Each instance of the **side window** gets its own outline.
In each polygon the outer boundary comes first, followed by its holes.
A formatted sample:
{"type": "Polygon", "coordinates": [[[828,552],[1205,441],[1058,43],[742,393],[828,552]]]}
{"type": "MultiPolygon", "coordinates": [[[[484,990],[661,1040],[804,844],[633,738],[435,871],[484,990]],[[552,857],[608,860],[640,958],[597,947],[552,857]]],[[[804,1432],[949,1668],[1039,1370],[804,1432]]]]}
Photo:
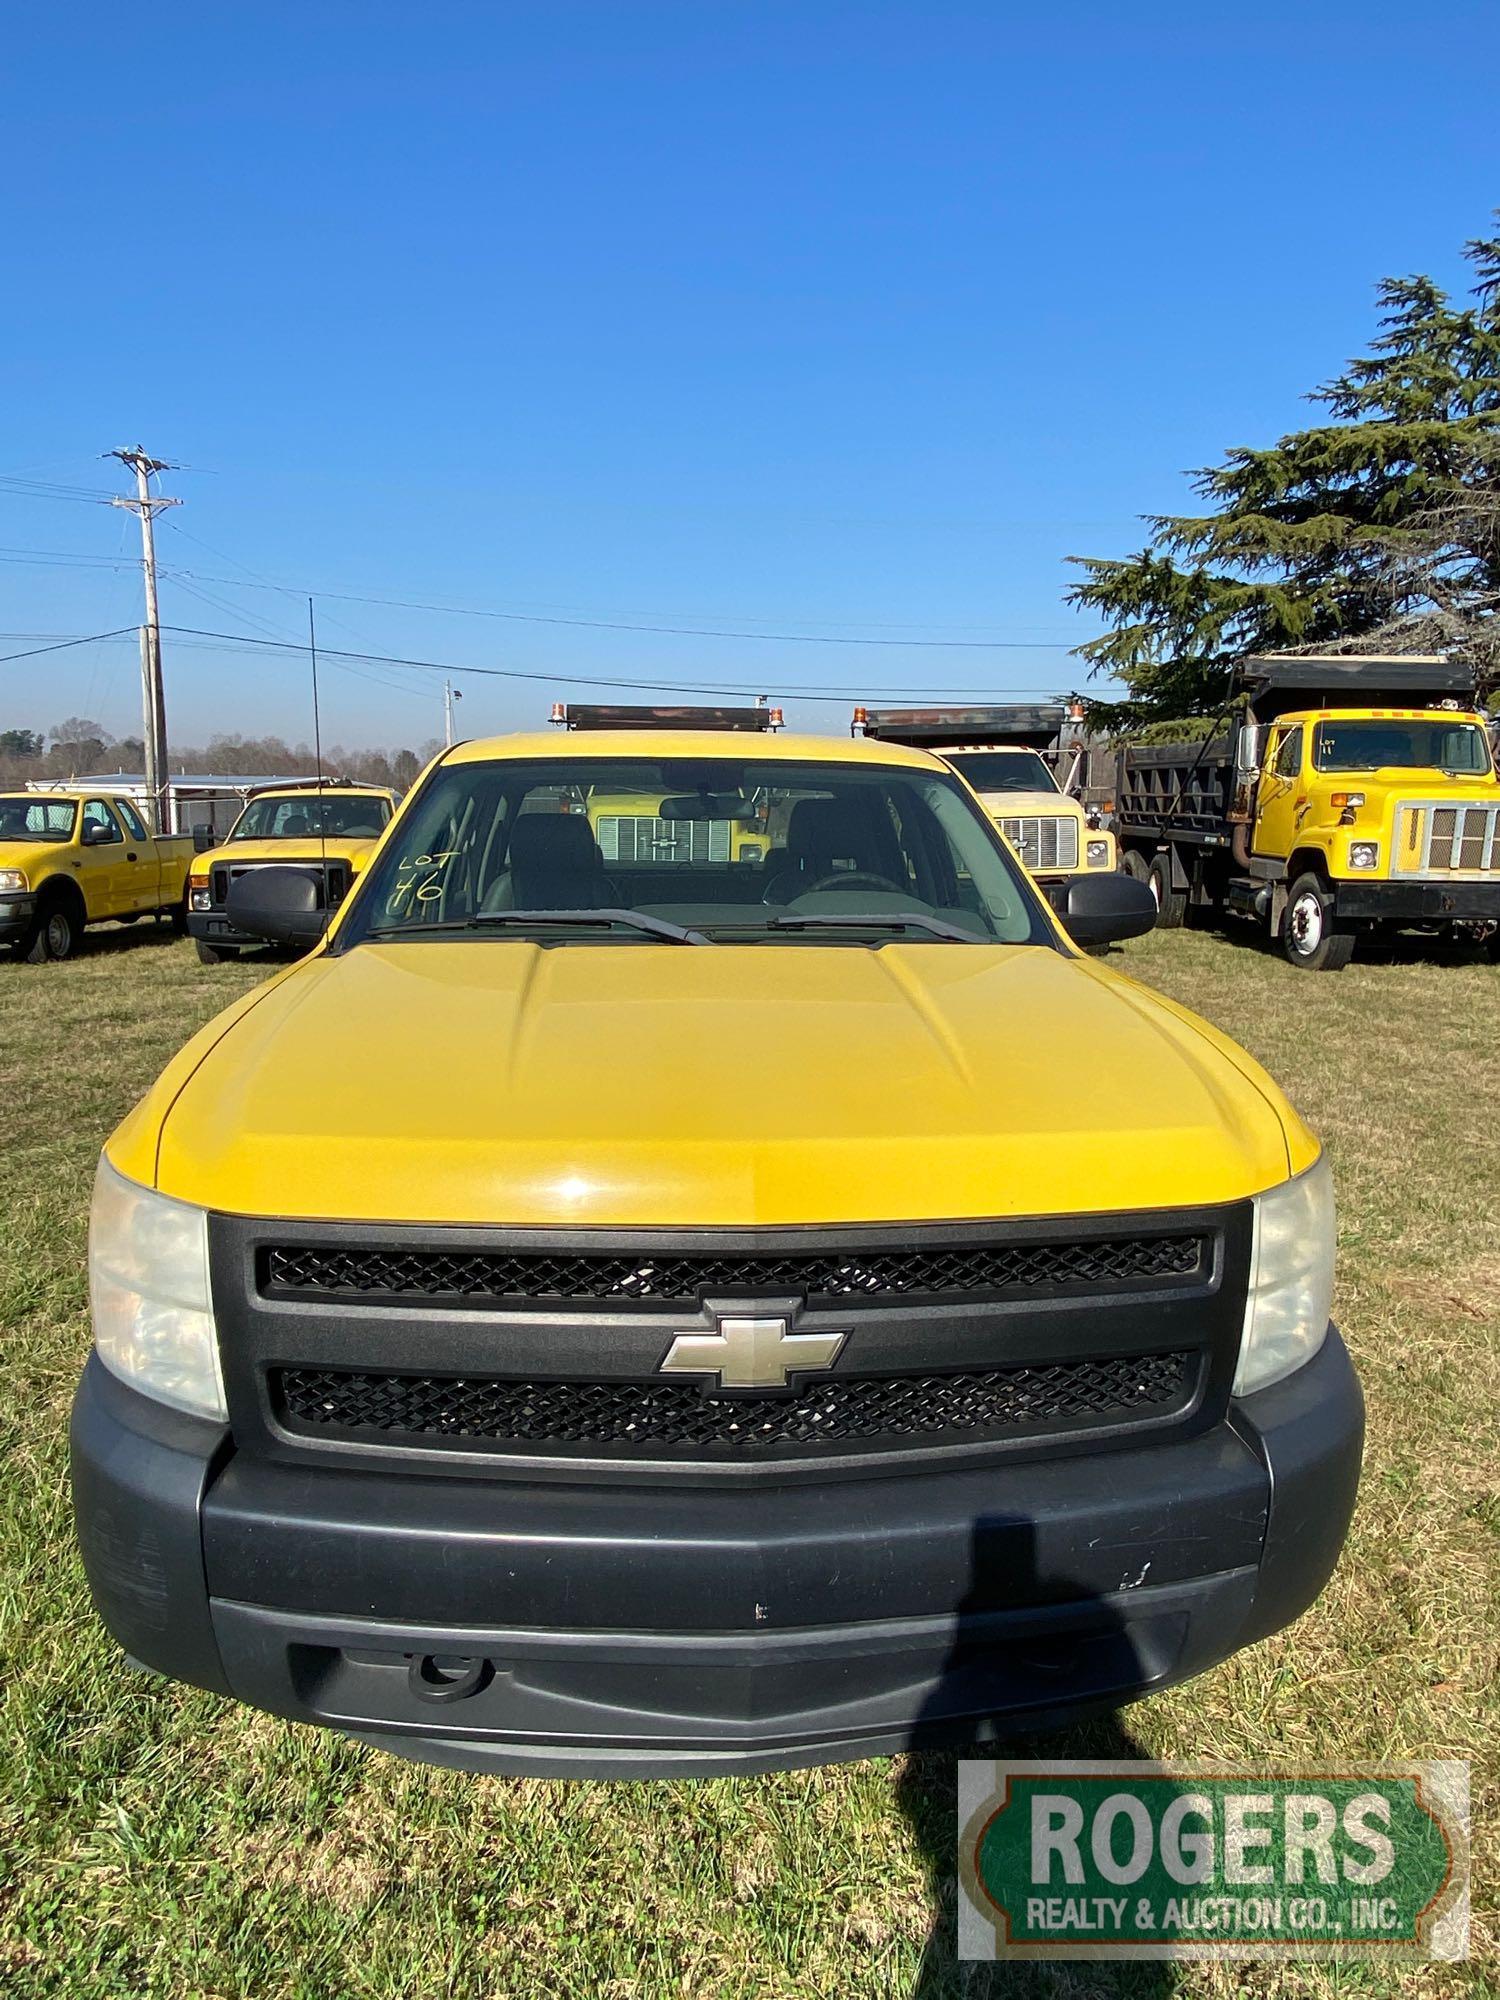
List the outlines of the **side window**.
{"type": "Polygon", "coordinates": [[[1303,736],[1303,725],[1298,725],[1282,736],[1276,753],[1275,768],[1278,775],[1287,778],[1295,778],[1300,771],[1303,736]]]}
{"type": "Polygon", "coordinates": [[[117,798],[114,802],[115,810],[125,827],[127,836],[133,840],[144,841],[148,840],[149,836],[144,825],[132,804],[127,800],[117,798]]]}
{"type": "Polygon", "coordinates": [[[88,799],[83,808],[83,825],[85,829],[91,826],[101,826],[105,829],[104,840],[117,843],[122,842],[123,838],[118,825],[106,802],[101,799],[88,799]]]}

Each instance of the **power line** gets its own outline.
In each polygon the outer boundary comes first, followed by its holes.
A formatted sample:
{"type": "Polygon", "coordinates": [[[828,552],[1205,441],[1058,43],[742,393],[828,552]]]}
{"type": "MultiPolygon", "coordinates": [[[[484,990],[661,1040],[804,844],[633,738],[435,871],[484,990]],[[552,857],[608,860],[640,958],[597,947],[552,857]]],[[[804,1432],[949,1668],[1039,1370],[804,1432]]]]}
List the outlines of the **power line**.
{"type": "MultiPolygon", "coordinates": [[[[377,665],[539,684],[597,687],[720,696],[731,694],[752,697],[763,690],[739,685],[668,682],[638,678],[609,678],[575,675],[560,671],[536,672],[327,648],[320,648],[321,657],[377,665]]],[[[292,642],[168,625],[161,629],[190,638],[305,655],[306,647],[292,642]]],[[[795,688],[785,691],[785,699],[843,703],[858,699],[870,689],[819,691],[795,688]]],[[[993,689],[981,690],[921,690],[907,696],[913,699],[978,699],[993,694],[993,689]]],[[[1055,693],[1055,687],[1011,688],[1005,692],[1044,695],[1055,693]]],[[[902,695],[907,691],[884,689],[877,692],[902,695]]]]}
{"type": "Polygon", "coordinates": [[[0,656],[0,664],[29,658],[73,647],[135,634],[138,629],[135,625],[101,633],[60,640],[54,643],[0,656]]]}

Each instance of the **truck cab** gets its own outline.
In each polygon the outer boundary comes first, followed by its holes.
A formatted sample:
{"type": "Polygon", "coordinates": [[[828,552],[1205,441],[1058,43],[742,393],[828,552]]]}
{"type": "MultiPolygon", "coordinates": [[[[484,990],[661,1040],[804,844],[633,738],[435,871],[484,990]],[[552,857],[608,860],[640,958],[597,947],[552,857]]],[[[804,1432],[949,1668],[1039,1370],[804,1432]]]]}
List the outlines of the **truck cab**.
{"type": "Polygon", "coordinates": [[[226,911],[230,888],[245,873],[270,866],[298,868],[315,881],[323,908],[335,909],[367,863],[392,816],[399,795],[387,788],[359,785],[337,778],[263,788],[251,795],[223,845],[195,855],[188,884],[187,924],[203,963],[210,964],[237,956],[245,945],[260,942],[238,934],[226,911]]]}
{"type": "Polygon", "coordinates": [[[192,850],[191,837],[150,834],[132,799],[83,786],[77,790],[51,789],[0,794],[0,942],[8,942],[15,954],[33,963],[71,958],[86,927],[105,921],[129,923],[150,914],[183,928],[185,883],[192,850]]]}
{"type": "Polygon", "coordinates": [[[1064,900],[1068,883],[1082,874],[1115,871],[1118,856],[1114,836],[1060,784],[1050,757],[1063,757],[1070,720],[1068,709],[1062,704],[1007,704],[968,710],[855,709],[855,731],[881,740],[920,745],[937,753],[965,780],[1051,902],[1064,900]]]}

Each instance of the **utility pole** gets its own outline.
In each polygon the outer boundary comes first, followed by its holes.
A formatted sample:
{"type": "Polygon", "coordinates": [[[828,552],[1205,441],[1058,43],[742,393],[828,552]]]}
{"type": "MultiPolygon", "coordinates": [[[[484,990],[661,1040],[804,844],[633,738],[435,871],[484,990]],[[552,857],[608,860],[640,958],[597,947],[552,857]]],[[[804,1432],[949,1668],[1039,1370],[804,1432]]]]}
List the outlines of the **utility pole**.
{"type": "Polygon", "coordinates": [[[444,698],[445,741],[448,747],[452,747],[455,739],[454,724],[454,703],[462,698],[461,691],[455,688],[449,679],[444,679],[444,698]]]}
{"type": "Polygon", "coordinates": [[[167,802],[169,774],[153,523],[156,513],[181,501],[150,492],[150,477],[172,468],[167,462],[151,459],[140,447],[108,452],[136,474],[137,496],[115,498],[112,503],[136,514],[141,522],[146,621],[141,630],[146,783],[154,832],[169,832],[167,802]]]}

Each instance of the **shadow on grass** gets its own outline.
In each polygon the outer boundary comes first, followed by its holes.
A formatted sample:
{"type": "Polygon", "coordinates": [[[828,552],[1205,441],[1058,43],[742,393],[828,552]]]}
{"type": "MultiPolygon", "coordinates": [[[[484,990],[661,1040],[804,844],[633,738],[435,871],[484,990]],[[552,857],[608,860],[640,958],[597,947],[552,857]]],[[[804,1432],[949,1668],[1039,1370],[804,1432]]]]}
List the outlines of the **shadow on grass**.
{"type": "Polygon", "coordinates": [[[987,2000],[987,1996],[1044,2000],[1159,1999],[1178,1990],[1177,1968],[1165,1962],[1049,1961],[986,1963],[958,1958],[958,1761],[967,1756],[1032,1761],[1077,1759],[1139,1761],[1147,1755],[1109,1703],[1159,1677],[1169,1664],[1149,1620],[1133,1630],[1098,1590],[1067,1576],[1038,1554],[1038,1532],[1031,1521],[994,1517],[974,1522],[969,1587],[959,1604],[957,1635],[914,1733],[914,1742],[962,1732],[961,1717],[994,1716],[1003,1730],[1008,1712],[1017,1715],[1016,1730],[965,1750],[916,1748],[905,1758],[895,1801],[913,1831],[924,1865],[932,1920],[911,2000],[987,2000]],[[1057,1606],[1056,1622],[1024,1617],[1017,1631],[1017,1607],[1057,1606]],[[1092,1711],[1077,1721],[1065,1718],[1068,1700],[1089,1701],[1092,1711]],[[1024,1729],[1025,1714],[1042,1722],[1024,1729]]]}

